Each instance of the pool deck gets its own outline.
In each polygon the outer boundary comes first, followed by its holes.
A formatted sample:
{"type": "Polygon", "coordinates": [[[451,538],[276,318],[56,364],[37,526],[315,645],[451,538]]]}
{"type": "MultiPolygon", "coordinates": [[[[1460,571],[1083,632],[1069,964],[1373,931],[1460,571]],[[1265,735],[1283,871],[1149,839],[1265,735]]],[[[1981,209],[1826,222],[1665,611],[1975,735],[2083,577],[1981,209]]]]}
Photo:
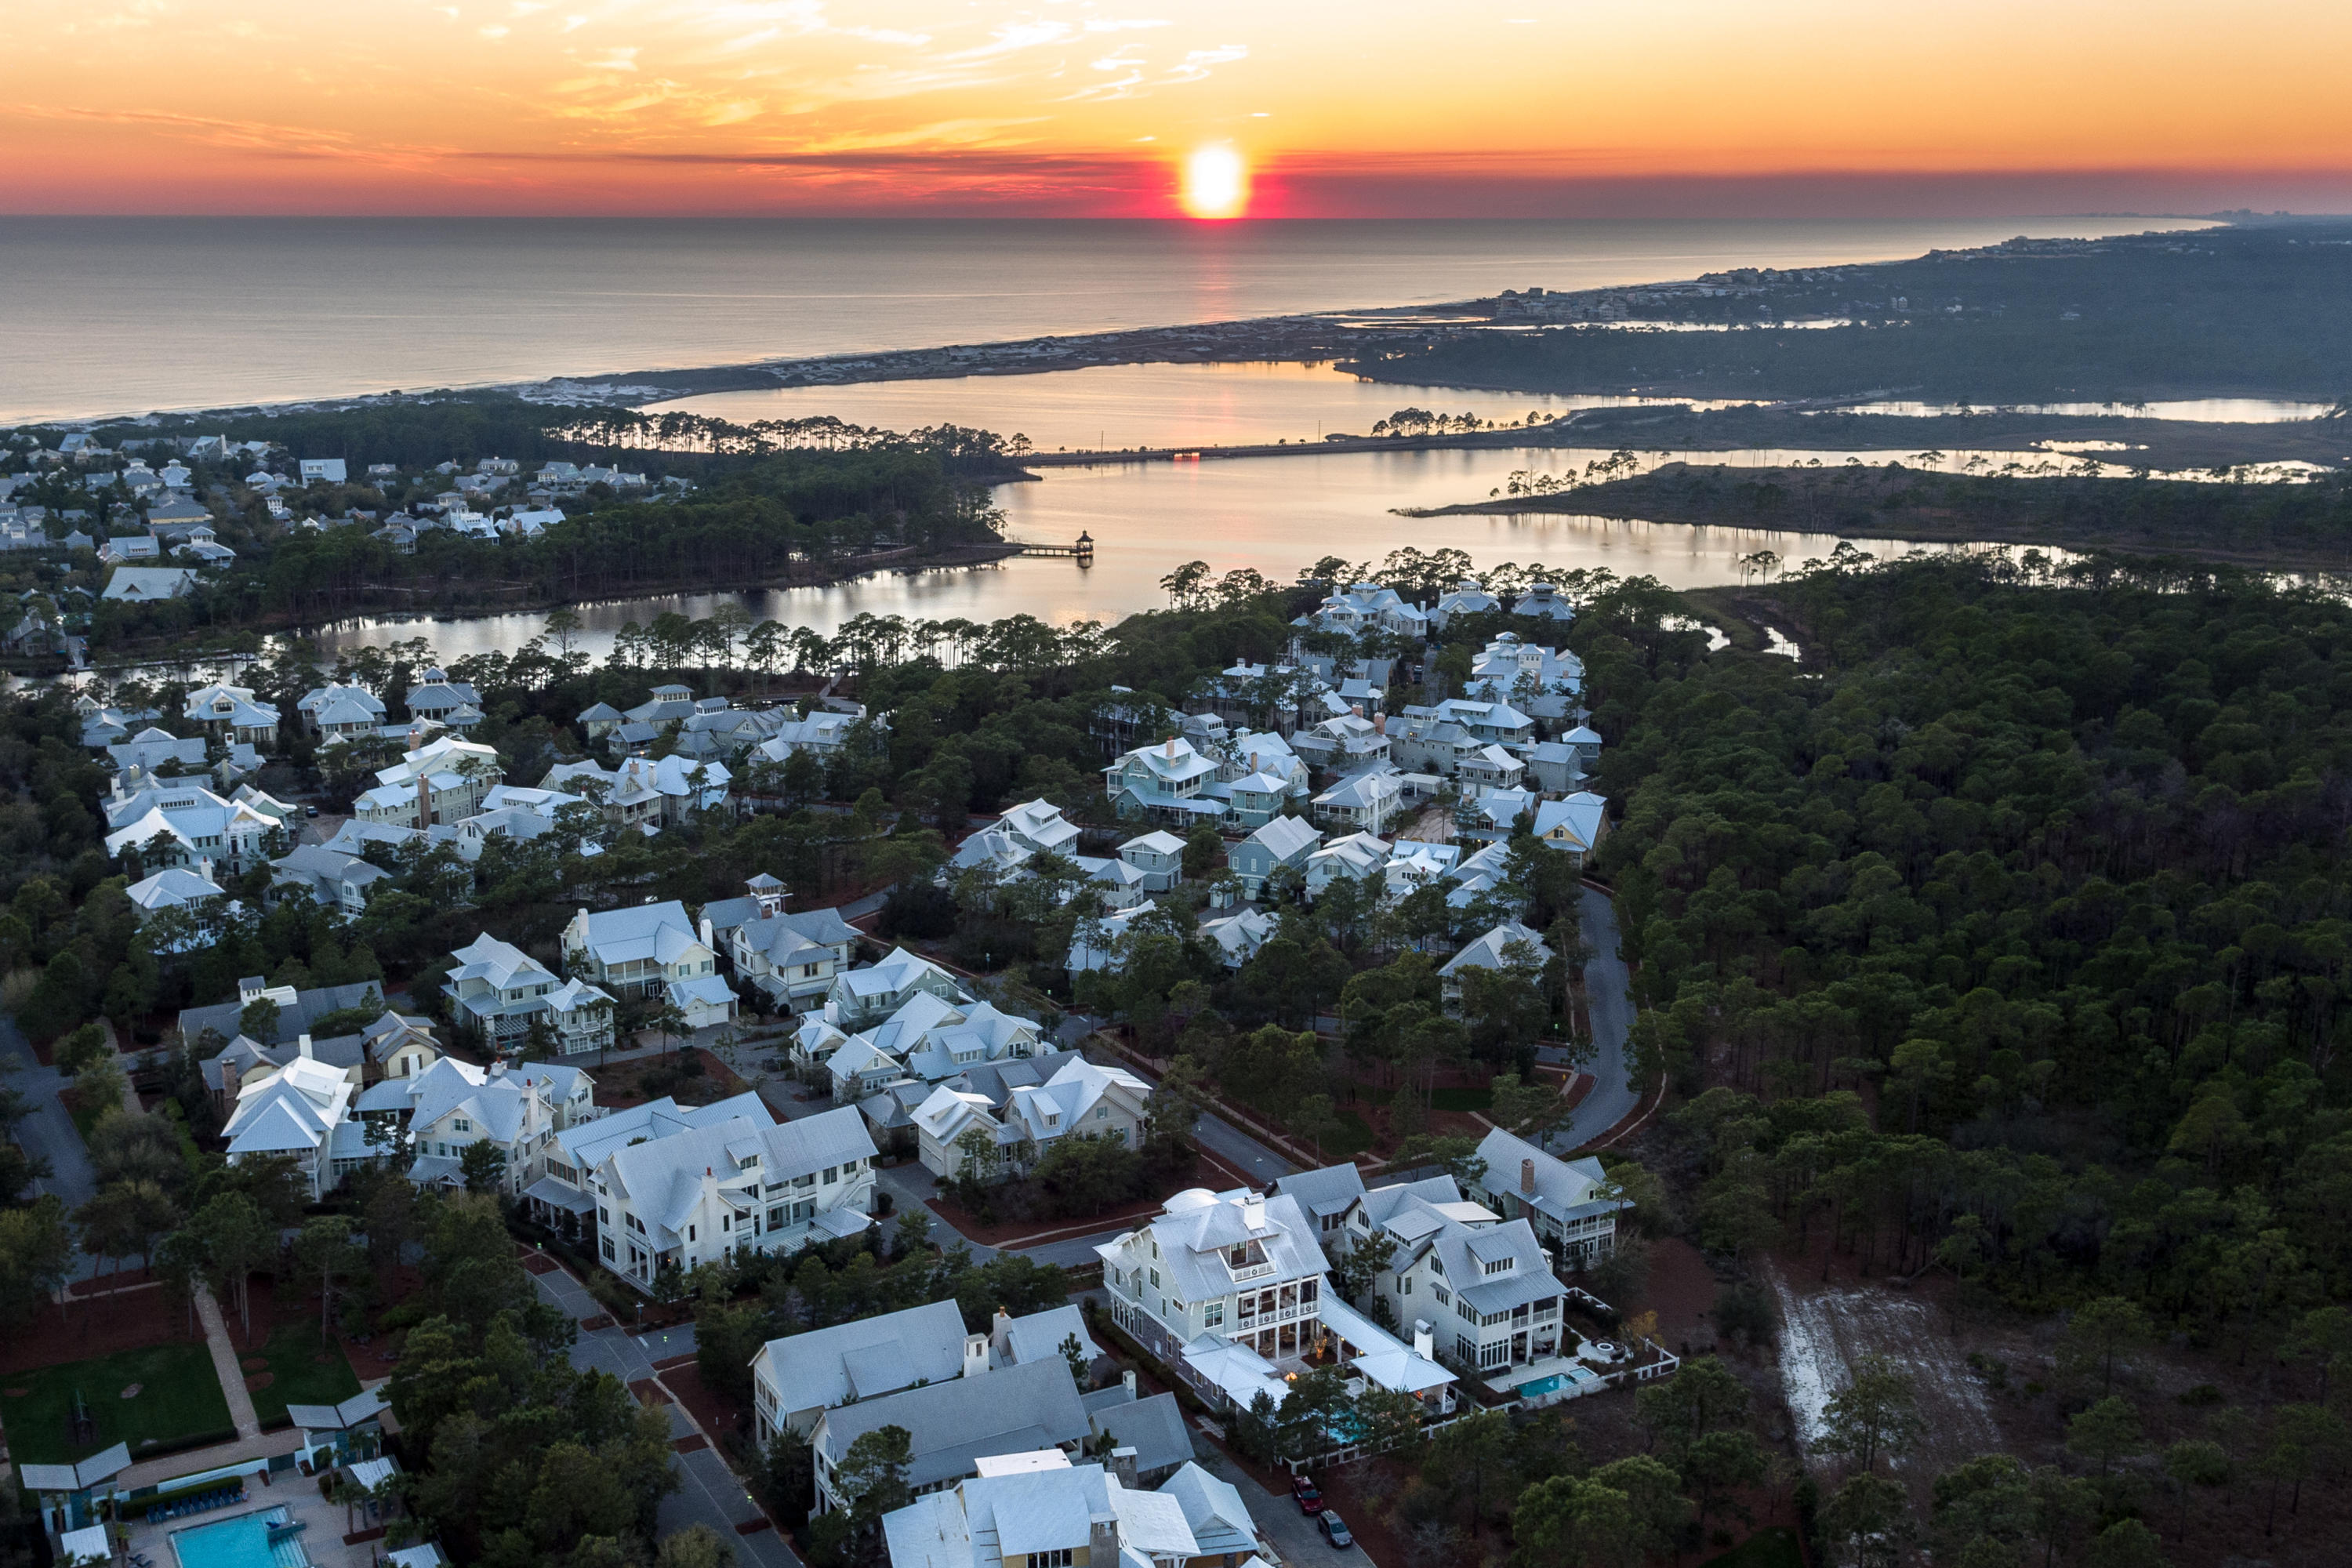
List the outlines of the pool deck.
{"type": "Polygon", "coordinates": [[[1513,1394],[1525,1385],[1554,1376],[1572,1380],[1571,1369],[1583,1364],[1576,1357],[1550,1357],[1511,1369],[1503,1375],[1485,1380],[1487,1387],[1498,1394],[1513,1394]]]}
{"type": "Polygon", "coordinates": [[[156,1524],[134,1523],[129,1526],[130,1550],[146,1556],[159,1568],[181,1568],[181,1560],[170,1542],[173,1533],[278,1507],[288,1509],[289,1521],[304,1521],[309,1527],[299,1537],[305,1554],[317,1568],[373,1568],[382,1542],[346,1546],[342,1539],[348,1529],[346,1509],[320,1499],[314,1480],[293,1477],[300,1484],[289,1484],[286,1478],[268,1489],[248,1482],[246,1503],[156,1524]]]}

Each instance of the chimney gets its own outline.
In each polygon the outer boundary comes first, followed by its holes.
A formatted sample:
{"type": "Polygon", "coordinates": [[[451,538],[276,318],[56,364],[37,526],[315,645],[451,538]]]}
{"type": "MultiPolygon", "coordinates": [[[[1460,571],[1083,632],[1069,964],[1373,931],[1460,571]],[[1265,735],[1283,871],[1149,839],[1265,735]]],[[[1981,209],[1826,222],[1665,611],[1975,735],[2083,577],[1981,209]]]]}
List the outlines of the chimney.
{"type": "Polygon", "coordinates": [[[208,856],[199,859],[197,868],[198,873],[206,883],[215,883],[214,863],[208,856]]]}
{"type": "Polygon", "coordinates": [[[1139,1489],[1138,1477],[1139,1451],[1130,1446],[1113,1449],[1109,1458],[1109,1471],[1125,1489],[1139,1489]]]}
{"type": "Polygon", "coordinates": [[[1122,1371],[1121,1382],[1129,1401],[1133,1402],[1139,1395],[1137,1373],[1132,1368],[1122,1371]]]}
{"type": "Polygon", "coordinates": [[[1412,1351],[1415,1355],[1425,1360],[1433,1361],[1433,1328],[1428,1321],[1416,1319],[1413,1325],[1412,1351]]]}
{"type": "Polygon", "coordinates": [[[716,945],[713,924],[706,914],[700,920],[698,925],[698,934],[701,944],[716,952],[716,945]]]}
{"type": "Polygon", "coordinates": [[[298,1036],[297,1048],[299,1057],[305,1059],[314,1059],[311,1036],[307,1033],[302,1033],[298,1036]]]}
{"type": "Polygon", "coordinates": [[[1114,1513],[1090,1517],[1088,1551],[1090,1563],[1097,1564],[1117,1564],[1122,1560],[1118,1519],[1114,1513]]]}
{"type": "Polygon", "coordinates": [[[1164,755],[1171,758],[1176,757],[1176,738],[1172,736],[1167,740],[1164,755]]]}
{"type": "Polygon", "coordinates": [[[1002,1346],[1007,1344],[1009,1338],[1009,1330],[1013,1321],[1011,1315],[1000,1305],[995,1311],[991,1329],[990,1339],[992,1346],[1002,1346]]]}
{"type": "Polygon", "coordinates": [[[965,1337],[961,1376],[971,1377],[986,1373],[991,1366],[989,1336],[980,1333],[971,1333],[965,1337]]]}

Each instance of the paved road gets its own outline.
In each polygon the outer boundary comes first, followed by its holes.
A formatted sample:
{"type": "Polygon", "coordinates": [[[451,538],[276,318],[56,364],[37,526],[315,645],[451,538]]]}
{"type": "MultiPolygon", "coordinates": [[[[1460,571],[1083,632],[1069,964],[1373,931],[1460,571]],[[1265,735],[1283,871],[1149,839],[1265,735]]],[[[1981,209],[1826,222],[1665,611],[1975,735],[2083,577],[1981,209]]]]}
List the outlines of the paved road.
{"type": "Polygon", "coordinates": [[[1590,1068],[1597,1082],[1562,1126],[1546,1137],[1546,1146],[1559,1152],[1572,1152],[1591,1142],[1632,1112],[1641,1098],[1641,1087],[1631,1082],[1625,1047],[1634,1013],[1627,968],[1620,953],[1620,936],[1612,901],[1605,895],[1588,886],[1582,891],[1580,912],[1582,931],[1594,954],[1585,967],[1587,997],[1595,1050],[1590,1068]]]}
{"type": "MultiPolygon", "coordinates": [[[[67,1076],[40,1062],[14,1020],[0,1015],[0,1063],[5,1067],[5,1083],[23,1094],[30,1110],[15,1129],[15,1140],[29,1155],[47,1163],[52,1174],[34,1184],[31,1194],[54,1193],[71,1211],[94,1194],[97,1184],[85,1145],[58,1095],[68,1080],[67,1076]]],[[[70,1266],[69,1279],[76,1282],[96,1277],[100,1259],[77,1251],[70,1266]]]]}
{"type": "MultiPolygon", "coordinates": [[[[707,1525],[736,1548],[738,1562],[758,1568],[802,1568],[788,1544],[771,1530],[738,1536],[735,1525],[760,1514],[743,1486],[714,1449],[705,1447],[676,1458],[682,1486],[660,1503],[656,1531],[665,1537],[698,1522],[707,1525]]],[[[577,1335],[570,1355],[576,1368],[604,1371],[628,1384],[654,1377],[654,1363],[695,1351],[694,1326],[690,1324],[634,1335],[616,1328],[577,1335]]],[[[540,1295],[578,1321],[603,1312],[603,1307],[567,1272],[532,1276],[540,1295]]],[[[667,1405],[673,1440],[695,1435],[693,1425],[681,1406],[667,1405]]]]}

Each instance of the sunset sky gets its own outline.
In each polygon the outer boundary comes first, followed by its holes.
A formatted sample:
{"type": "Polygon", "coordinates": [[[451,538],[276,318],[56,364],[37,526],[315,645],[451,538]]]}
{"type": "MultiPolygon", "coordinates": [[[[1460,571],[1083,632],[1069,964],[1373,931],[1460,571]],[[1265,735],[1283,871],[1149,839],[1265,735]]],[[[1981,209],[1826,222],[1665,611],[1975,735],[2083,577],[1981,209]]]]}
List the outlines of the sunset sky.
{"type": "Polygon", "coordinates": [[[858,213],[1157,216],[1182,212],[1184,166],[1206,148],[1247,184],[1224,209],[1256,216],[1689,216],[2352,208],[2352,101],[2339,78],[2352,47],[2352,5],[2291,0],[2216,6],[2203,0],[1971,0],[1924,8],[1849,0],[1654,0],[1613,6],[1534,0],[1070,0],[1018,6],[953,0],[111,0],[39,5],[5,6],[10,85],[0,109],[0,211],[25,213],[858,213]]]}

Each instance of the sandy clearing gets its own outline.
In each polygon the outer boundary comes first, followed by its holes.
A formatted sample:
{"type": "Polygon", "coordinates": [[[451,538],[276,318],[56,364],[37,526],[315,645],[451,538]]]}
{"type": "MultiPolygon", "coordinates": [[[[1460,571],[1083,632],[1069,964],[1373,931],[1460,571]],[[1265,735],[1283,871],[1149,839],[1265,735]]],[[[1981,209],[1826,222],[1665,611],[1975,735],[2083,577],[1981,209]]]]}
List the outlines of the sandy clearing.
{"type": "Polygon", "coordinates": [[[1912,1375],[1927,1433],[1925,1441],[1898,1468],[1925,1465],[1927,1475],[2000,1446],[2001,1436],[1984,1390],[1952,1339],[1939,1330],[1927,1302],[1878,1287],[1838,1287],[1800,1289],[1776,1268],[1769,1272],[1783,1321],[1780,1350],[1780,1378],[1801,1445],[1810,1453],[1822,1434],[1823,1413],[1830,1397],[1849,1381],[1852,1365],[1867,1353],[1884,1354],[1912,1375]]]}

